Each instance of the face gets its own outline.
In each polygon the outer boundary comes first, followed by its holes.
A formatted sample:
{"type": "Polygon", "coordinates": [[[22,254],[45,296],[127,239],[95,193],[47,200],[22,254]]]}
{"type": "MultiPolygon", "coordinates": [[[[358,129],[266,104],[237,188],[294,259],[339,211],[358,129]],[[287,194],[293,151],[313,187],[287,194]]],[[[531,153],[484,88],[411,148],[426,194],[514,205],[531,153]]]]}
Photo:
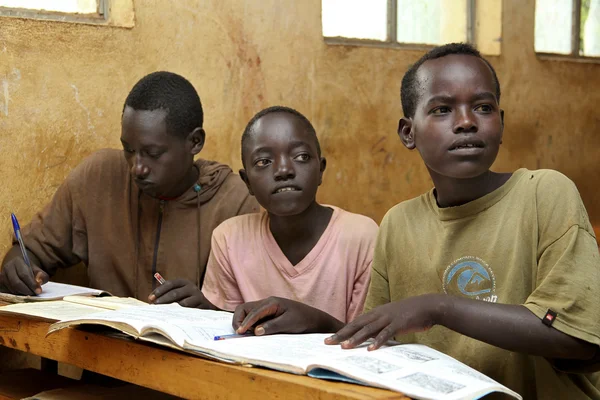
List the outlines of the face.
{"type": "Polygon", "coordinates": [[[125,157],[129,165],[132,178],[141,191],[153,197],[178,197],[194,183],[189,183],[190,177],[194,174],[193,157],[201,150],[204,140],[203,132],[200,127],[185,138],[168,133],[165,119],[167,114],[165,110],[135,110],[127,106],[123,112],[121,140],[125,157]]]}
{"type": "Polygon", "coordinates": [[[399,134],[405,146],[411,149],[416,148],[430,171],[440,176],[463,179],[477,177],[488,171],[497,156],[502,139],[503,125],[503,112],[500,108],[496,98],[492,72],[482,59],[468,55],[449,55],[444,57],[427,61],[419,68],[417,75],[421,90],[414,117],[401,119],[399,127],[399,134]]]}
{"type": "Polygon", "coordinates": [[[300,214],[315,202],[316,192],[322,180],[322,175],[326,165],[325,159],[318,156],[315,139],[307,130],[304,124],[297,116],[284,112],[275,112],[264,116],[255,123],[251,137],[246,141],[243,151],[245,170],[241,170],[240,174],[248,186],[250,193],[254,195],[261,206],[271,214],[279,216],[288,216],[300,214]]]}

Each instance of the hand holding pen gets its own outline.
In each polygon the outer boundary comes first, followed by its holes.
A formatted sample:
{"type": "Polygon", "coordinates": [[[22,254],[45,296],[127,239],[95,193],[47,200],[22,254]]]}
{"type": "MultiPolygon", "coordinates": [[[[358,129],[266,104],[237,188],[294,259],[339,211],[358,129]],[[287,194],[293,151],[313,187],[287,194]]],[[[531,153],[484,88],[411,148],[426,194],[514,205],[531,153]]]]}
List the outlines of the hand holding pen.
{"type": "Polygon", "coordinates": [[[0,286],[3,291],[7,291],[14,294],[25,295],[36,295],[42,292],[41,286],[49,280],[49,275],[39,267],[39,261],[32,253],[28,252],[23,241],[19,224],[15,215],[11,213],[11,216],[15,237],[18,243],[9,251],[4,259],[0,276],[0,286]]]}

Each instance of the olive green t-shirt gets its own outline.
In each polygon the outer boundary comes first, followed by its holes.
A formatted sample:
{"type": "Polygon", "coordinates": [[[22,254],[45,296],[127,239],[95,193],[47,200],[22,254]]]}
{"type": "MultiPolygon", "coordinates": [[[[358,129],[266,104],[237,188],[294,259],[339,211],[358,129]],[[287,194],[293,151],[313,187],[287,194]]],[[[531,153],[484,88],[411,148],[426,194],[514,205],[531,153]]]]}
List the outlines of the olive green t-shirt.
{"type": "MultiPolygon", "coordinates": [[[[383,304],[426,293],[440,293],[491,302],[523,305],[541,319],[549,309],[558,313],[552,328],[596,345],[600,344],[600,259],[596,240],[588,216],[575,185],[564,175],[552,170],[531,171],[521,168],[501,187],[489,194],[461,206],[438,208],[433,190],[417,198],[398,204],[387,213],[381,224],[375,251],[370,286],[365,306],[365,312],[383,304]]],[[[600,399],[600,393],[589,380],[596,376],[560,372],[546,359],[504,350],[460,334],[441,326],[436,326],[426,332],[396,337],[399,341],[425,344],[456,358],[523,395],[523,399],[600,399]]],[[[575,362],[570,371],[578,369],[575,362]]]]}

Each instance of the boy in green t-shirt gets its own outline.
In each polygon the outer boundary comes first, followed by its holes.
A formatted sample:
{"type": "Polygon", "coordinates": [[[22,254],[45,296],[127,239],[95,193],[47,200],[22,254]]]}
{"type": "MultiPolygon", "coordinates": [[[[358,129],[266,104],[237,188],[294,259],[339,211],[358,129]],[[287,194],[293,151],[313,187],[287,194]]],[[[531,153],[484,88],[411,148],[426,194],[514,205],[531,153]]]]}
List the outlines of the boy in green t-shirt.
{"type": "Polygon", "coordinates": [[[457,358],[528,398],[577,399],[600,398],[600,392],[592,384],[594,377],[582,373],[598,370],[600,365],[600,303],[597,292],[600,287],[600,260],[596,240],[586,212],[575,185],[560,173],[548,170],[532,171],[521,169],[513,173],[497,173],[490,171],[502,141],[504,112],[499,108],[500,86],[494,69],[474,48],[465,44],[450,44],[433,49],[421,58],[403,77],[401,93],[404,116],[399,122],[398,133],[405,147],[418,150],[436,187],[422,196],[399,204],[390,210],[382,221],[376,247],[365,313],[341,329],[325,342],[352,348],[373,337],[369,349],[374,350],[393,337],[403,342],[426,344],[457,358]]]}

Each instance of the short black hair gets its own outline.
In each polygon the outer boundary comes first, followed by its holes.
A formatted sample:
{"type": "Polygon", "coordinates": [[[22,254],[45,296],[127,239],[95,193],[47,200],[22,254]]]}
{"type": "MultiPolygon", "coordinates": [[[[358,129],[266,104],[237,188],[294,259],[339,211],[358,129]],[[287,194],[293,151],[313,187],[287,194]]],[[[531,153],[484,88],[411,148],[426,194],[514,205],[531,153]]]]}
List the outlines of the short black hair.
{"type": "Polygon", "coordinates": [[[185,78],[175,73],[163,71],[158,71],[147,75],[138,81],[127,96],[123,109],[130,107],[136,110],[143,110],[152,111],[160,109],[166,111],[166,123],[168,132],[175,135],[184,137],[197,128],[203,126],[203,108],[198,94],[192,84],[185,78]]]}
{"type": "Polygon", "coordinates": [[[463,43],[450,43],[445,45],[433,48],[423,56],[414,64],[410,68],[405,74],[402,80],[401,89],[401,100],[404,116],[410,118],[414,116],[420,93],[419,92],[420,88],[417,79],[417,73],[420,66],[426,61],[440,58],[449,55],[468,55],[476,57],[484,61],[490,69],[492,73],[494,82],[496,99],[499,103],[501,94],[499,81],[496,73],[492,65],[481,55],[479,51],[469,44],[463,43]]]}
{"type": "Polygon", "coordinates": [[[291,114],[299,118],[305,125],[308,131],[314,138],[316,146],[318,157],[321,157],[321,150],[319,141],[315,129],[309,120],[300,112],[292,108],[284,106],[271,106],[260,111],[249,121],[242,135],[241,142],[241,152],[242,162],[244,165],[244,150],[245,144],[252,134],[255,123],[264,116],[268,114],[280,112],[291,114]]]}

